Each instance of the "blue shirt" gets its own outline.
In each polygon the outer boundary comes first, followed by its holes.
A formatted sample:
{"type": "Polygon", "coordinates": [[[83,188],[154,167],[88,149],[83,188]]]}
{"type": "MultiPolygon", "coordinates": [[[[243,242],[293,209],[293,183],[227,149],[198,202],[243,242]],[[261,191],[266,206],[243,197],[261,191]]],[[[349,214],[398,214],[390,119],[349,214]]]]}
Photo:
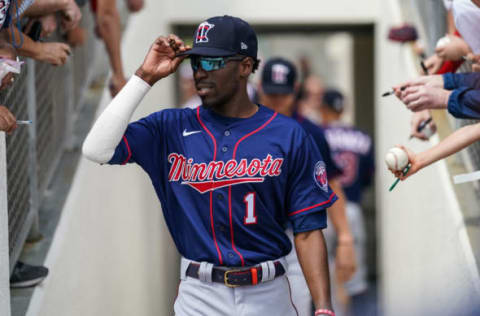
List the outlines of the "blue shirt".
{"type": "Polygon", "coordinates": [[[458,118],[469,119],[480,119],[480,73],[461,73],[459,74],[447,73],[443,75],[444,81],[444,88],[448,90],[453,90],[450,96],[447,104],[449,113],[458,118]]]}
{"type": "Polygon", "coordinates": [[[326,210],[337,198],[328,185],[325,164],[311,138],[298,123],[263,106],[250,118],[225,118],[202,106],[195,109],[171,109],[160,111],[129,125],[110,162],[112,164],[138,163],[149,176],[160,200],[168,228],[179,251],[186,258],[197,261],[207,261],[217,265],[234,266],[254,265],[264,261],[277,259],[288,254],[293,247],[284,231],[287,222],[292,223],[295,232],[326,228],[326,210]]]}
{"type": "Polygon", "coordinates": [[[298,113],[294,112],[292,116],[303,127],[307,133],[311,135],[321,154],[324,161],[326,165],[327,174],[329,179],[333,179],[341,175],[342,173],[341,169],[338,166],[333,159],[330,147],[325,137],[323,128],[315,124],[298,113]]]}
{"type": "Polygon", "coordinates": [[[363,191],[371,182],[374,175],[375,164],[374,159],[374,149],[372,141],[369,135],[360,130],[353,127],[343,126],[332,126],[325,126],[325,136],[329,144],[333,154],[334,159],[337,164],[342,170],[342,174],[339,179],[341,183],[348,201],[360,203],[363,191]]]}

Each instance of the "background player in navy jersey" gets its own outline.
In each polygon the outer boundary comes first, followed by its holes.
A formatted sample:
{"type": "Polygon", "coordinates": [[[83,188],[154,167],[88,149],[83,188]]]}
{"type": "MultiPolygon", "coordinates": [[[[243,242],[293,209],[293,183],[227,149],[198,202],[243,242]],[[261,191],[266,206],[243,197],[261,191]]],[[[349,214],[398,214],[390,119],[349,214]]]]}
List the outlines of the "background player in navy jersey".
{"type": "Polygon", "coordinates": [[[326,209],[338,199],[329,186],[324,163],[312,139],[295,121],[280,115],[265,107],[251,103],[247,94],[247,82],[250,75],[258,67],[256,34],[246,21],[229,16],[211,18],[200,24],[195,33],[193,47],[190,51],[177,36],[160,37],[155,41],[139,69],[96,121],[84,143],[83,152],[86,157],[96,162],[114,164],[138,163],[149,176],[161,203],[166,222],[175,244],[181,255],[181,281],[174,309],[177,315],[297,315],[291,300],[288,280],[285,275],[286,267],[285,256],[292,250],[292,245],[284,230],[288,222],[296,234],[295,245],[318,315],[333,315],[331,304],[326,247],[321,229],[326,227],[326,209]],[[203,104],[195,109],[172,109],[156,112],[136,122],[128,124],[133,112],[153,84],[174,72],[186,55],[190,56],[197,92],[203,104]]]}
{"type": "MultiPolygon", "coordinates": [[[[338,90],[328,89],[324,95],[320,111],[326,138],[329,144],[336,162],[342,169],[343,173],[339,178],[347,199],[347,215],[354,238],[358,268],[352,279],[345,283],[345,288],[351,298],[351,310],[355,311],[355,302],[361,300],[360,294],[365,292],[367,288],[367,271],[365,253],[366,236],[365,231],[363,213],[360,205],[364,189],[371,184],[374,174],[374,149],[372,140],[369,135],[354,127],[343,124],[340,120],[343,112],[345,103],[343,95],[338,90]]],[[[331,230],[327,230],[327,245],[335,242],[335,236],[331,230]]]]}
{"type": "MultiPolygon", "coordinates": [[[[297,73],[295,66],[289,61],[283,58],[273,58],[268,60],[263,68],[259,90],[261,104],[269,107],[283,115],[294,118],[312,137],[319,149],[326,165],[326,170],[330,185],[340,199],[328,210],[328,214],[338,238],[339,242],[334,249],[328,249],[336,255],[336,270],[338,278],[342,283],[350,279],[355,270],[355,259],[352,236],[345,213],[345,205],[343,201],[343,191],[337,179],[341,175],[341,171],[332,159],[330,149],[322,129],[297,113],[295,101],[297,73]]],[[[300,315],[311,315],[311,301],[305,281],[294,251],[286,258],[289,264],[288,275],[292,285],[294,302],[300,315]]],[[[293,237],[291,230],[287,232],[293,237]]]]}

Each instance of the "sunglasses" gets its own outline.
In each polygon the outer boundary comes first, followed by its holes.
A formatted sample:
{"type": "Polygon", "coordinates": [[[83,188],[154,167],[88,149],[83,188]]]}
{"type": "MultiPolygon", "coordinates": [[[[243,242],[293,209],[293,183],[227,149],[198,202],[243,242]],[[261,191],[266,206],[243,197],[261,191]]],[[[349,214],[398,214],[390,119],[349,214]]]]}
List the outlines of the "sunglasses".
{"type": "Polygon", "coordinates": [[[241,61],[247,57],[243,56],[223,57],[213,57],[195,56],[191,56],[190,60],[193,71],[196,72],[200,67],[207,72],[217,70],[225,67],[226,63],[229,61],[241,61]]]}

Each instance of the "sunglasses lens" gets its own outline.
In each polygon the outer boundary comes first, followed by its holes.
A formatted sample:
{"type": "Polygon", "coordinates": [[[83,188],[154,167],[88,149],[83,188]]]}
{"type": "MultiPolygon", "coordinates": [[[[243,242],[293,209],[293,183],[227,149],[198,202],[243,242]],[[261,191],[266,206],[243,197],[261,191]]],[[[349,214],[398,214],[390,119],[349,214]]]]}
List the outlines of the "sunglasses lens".
{"type": "Polygon", "coordinates": [[[202,59],[201,58],[200,63],[202,67],[205,71],[211,71],[219,69],[219,65],[217,61],[213,60],[206,59],[202,59]]]}
{"type": "Polygon", "coordinates": [[[204,70],[207,71],[212,71],[220,69],[224,67],[225,65],[225,60],[221,57],[216,58],[202,57],[192,56],[190,60],[191,60],[191,66],[193,70],[193,71],[197,71],[200,67],[204,70]]]}

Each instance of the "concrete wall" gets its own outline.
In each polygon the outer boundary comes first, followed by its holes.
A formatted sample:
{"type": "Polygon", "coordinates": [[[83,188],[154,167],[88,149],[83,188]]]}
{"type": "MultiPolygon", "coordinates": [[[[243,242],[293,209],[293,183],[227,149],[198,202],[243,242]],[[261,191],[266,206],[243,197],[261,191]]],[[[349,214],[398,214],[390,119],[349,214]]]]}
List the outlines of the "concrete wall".
{"type": "MultiPolygon", "coordinates": [[[[381,93],[389,90],[392,85],[416,76],[417,72],[409,46],[389,43],[385,40],[390,25],[401,22],[396,0],[381,1],[382,19],[379,19],[376,37],[376,71],[377,85],[376,120],[377,169],[377,211],[379,215],[378,225],[380,249],[379,249],[382,280],[381,287],[385,315],[467,315],[480,296],[478,273],[466,234],[459,206],[453,193],[451,181],[444,162],[439,162],[422,171],[395,188],[393,192],[388,192],[388,188],[394,179],[383,163],[383,156],[389,148],[397,144],[407,144],[410,114],[401,103],[393,97],[381,98],[381,93]]],[[[432,143],[408,142],[408,146],[418,152],[424,150],[438,141],[435,137],[432,143]]]]}
{"type": "Polygon", "coordinates": [[[8,218],[7,189],[6,166],[6,160],[5,133],[0,131],[0,315],[10,315],[10,302],[9,279],[9,259],[8,226],[8,218]]]}

